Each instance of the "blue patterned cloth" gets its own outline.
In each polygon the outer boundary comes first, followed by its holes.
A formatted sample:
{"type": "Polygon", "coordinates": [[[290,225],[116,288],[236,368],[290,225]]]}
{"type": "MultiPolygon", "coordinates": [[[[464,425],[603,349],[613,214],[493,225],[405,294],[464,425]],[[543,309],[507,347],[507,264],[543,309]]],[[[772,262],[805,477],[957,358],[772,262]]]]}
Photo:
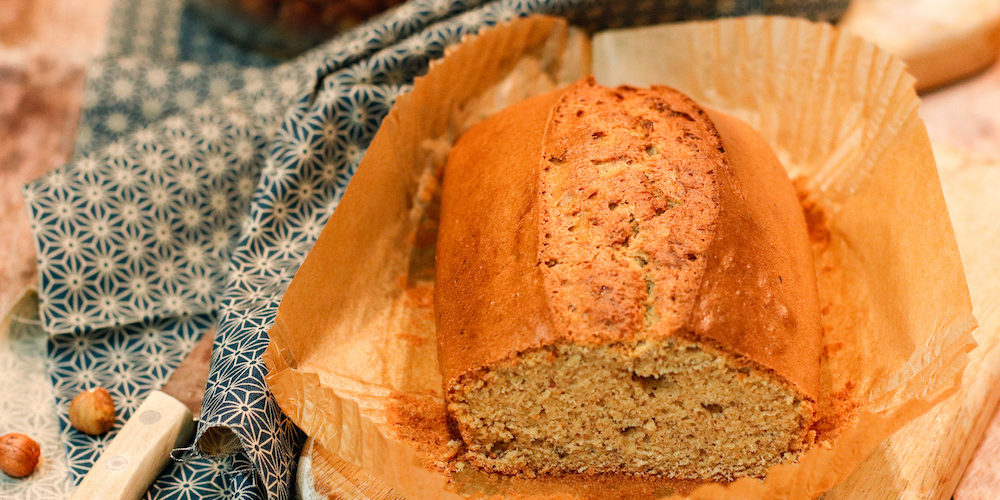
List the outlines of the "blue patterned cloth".
{"type": "Polygon", "coordinates": [[[414,0],[289,62],[279,63],[244,51],[212,34],[180,0],[118,0],[113,8],[108,57],[91,68],[74,162],[26,186],[25,192],[38,251],[40,312],[49,340],[50,371],[74,479],[78,481],[92,465],[104,445],[151,389],[159,388],[203,332],[215,325],[217,331],[196,448],[164,472],[146,495],[150,498],[290,498],[295,461],[303,436],[281,412],[266,388],[261,358],[280,298],[338,201],[380,123],[395,101],[446,47],[491,25],[533,13],[567,15],[573,22],[592,29],[684,19],[771,12],[830,20],[840,15],[848,1],[743,1],[451,0],[414,0]],[[84,388],[106,386],[119,407],[119,422],[109,435],[92,438],[70,428],[67,415],[69,400],[84,388]]]}

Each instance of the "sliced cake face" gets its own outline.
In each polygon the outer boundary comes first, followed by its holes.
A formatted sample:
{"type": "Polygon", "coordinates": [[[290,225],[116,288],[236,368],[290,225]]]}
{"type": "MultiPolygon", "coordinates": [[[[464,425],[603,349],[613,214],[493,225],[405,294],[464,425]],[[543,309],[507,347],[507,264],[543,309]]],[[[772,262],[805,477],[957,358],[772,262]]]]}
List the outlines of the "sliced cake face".
{"type": "Polygon", "coordinates": [[[770,465],[792,459],[803,443],[804,430],[812,415],[811,405],[768,374],[741,363],[718,350],[677,336],[657,341],[643,341],[596,346],[561,344],[534,350],[490,368],[477,377],[466,377],[453,391],[449,409],[460,426],[467,448],[465,459],[482,468],[507,474],[616,473],[665,476],[670,478],[728,480],[743,476],[762,476],[770,465]]]}

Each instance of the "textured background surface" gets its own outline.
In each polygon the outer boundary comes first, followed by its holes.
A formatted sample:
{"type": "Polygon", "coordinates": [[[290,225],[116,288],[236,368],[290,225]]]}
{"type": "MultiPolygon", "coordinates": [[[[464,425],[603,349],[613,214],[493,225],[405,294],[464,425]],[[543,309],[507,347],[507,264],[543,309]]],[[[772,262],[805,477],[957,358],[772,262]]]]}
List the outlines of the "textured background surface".
{"type": "MultiPolygon", "coordinates": [[[[20,190],[24,183],[66,162],[71,153],[82,99],[87,61],[102,52],[110,0],[15,0],[5,2],[0,12],[0,235],[0,311],[6,314],[23,288],[36,280],[35,261],[28,220],[20,190]]],[[[0,494],[11,498],[46,499],[66,497],[72,488],[64,446],[61,442],[51,386],[45,370],[46,335],[37,328],[28,328],[5,321],[0,327],[0,377],[7,382],[0,394],[0,433],[21,432],[34,437],[41,445],[43,459],[39,468],[30,478],[15,481],[0,473],[0,494]]],[[[37,324],[38,317],[27,319],[37,324]]]]}

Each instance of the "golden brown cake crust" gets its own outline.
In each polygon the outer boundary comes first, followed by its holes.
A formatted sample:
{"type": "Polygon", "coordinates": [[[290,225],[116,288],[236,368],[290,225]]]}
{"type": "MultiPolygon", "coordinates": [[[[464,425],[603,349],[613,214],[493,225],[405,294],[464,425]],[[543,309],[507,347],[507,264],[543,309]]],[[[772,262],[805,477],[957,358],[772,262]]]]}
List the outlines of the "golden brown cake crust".
{"type": "Polygon", "coordinates": [[[557,343],[598,344],[678,335],[712,344],[777,374],[814,402],[818,391],[820,335],[818,303],[805,223],[790,181],[768,146],[746,125],[720,113],[709,115],[688,98],[667,87],[609,89],[585,79],[561,91],[530,99],[498,114],[467,132],[453,149],[446,168],[437,254],[436,310],[440,361],[446,387],[452,387],[458,378],[529,349],[557,343]]]}
{"type": "Polygon", "coordinates": [[[489,118],[490,127],[474,127],[462,136],[450,154],[443,186],[442,202],[436,256],[435,310],[439,343],[439,361],[447,387],[459,375],[513,355],[526,348],[553,342],[557,339],[537,265],[537,166],[542,153],[542,139],[550,111],[563,91],[530,98],[489,118]]]}
{"type": "Polygon", "coordinates": [[[574,342],[588,344],[635,340],[637,336],[662,337],[685,328],[706,265],[702,258],[711,242],[718,211],[715,170],[724,164],[717,136],[703,113],[692,101],[675,92],[664,89],[609,88],[586,83],[574,86],[555,109],[546,136],[539,186],[541,261],[549,303],[561,333],[574,342]]]}
{"type": "Polygon", "coordinates": [[[805,219],[795,191],[784,169],[767,143],[748,125],[726,114],[709,109],[709,114],[725,145],[728,167],[718,181],[732,183],[730,189],[720,189],[720,214],[713,243],[706,257],[706,269],[689,324],[696,335],[713,340],[724,348],[772,370],[790,382],[812,401],[818,401],[822,335],[815,272],[805,219]]]}

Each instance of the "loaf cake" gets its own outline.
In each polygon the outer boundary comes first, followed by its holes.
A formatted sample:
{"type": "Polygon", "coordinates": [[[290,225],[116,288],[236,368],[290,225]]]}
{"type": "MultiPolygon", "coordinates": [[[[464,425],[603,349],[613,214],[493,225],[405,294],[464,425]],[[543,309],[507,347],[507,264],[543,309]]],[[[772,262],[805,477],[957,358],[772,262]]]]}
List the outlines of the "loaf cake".
{"type": "Polygon", "coordinates": [[[450,415],[464,443],[463,461],[490,472],[527,476],[542,474],[609,474],[721,480],[763,475],[771,465],[794,460],[810,443],[819,383],[821,334],[815,278],[805,222],[792,185],[773,152],[752,129],[730,116],[703,109],[673,88],[607,88],[587,78],[567,88],[518,103],[468,130],[452,149],[445,169],[437,250],[435,304],[440,363],[450,415]]]}

